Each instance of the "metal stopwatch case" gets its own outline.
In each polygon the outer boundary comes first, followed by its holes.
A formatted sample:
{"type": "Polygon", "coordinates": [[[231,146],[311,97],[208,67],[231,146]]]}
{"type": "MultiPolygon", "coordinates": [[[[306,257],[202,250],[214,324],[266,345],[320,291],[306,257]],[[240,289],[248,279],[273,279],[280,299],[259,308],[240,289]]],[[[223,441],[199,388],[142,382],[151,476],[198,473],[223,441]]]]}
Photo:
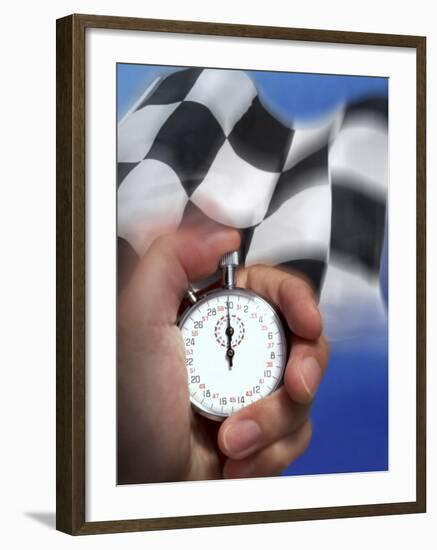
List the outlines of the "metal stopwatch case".
{"type": "Polygon", "coordinates": [[[191,289],[186,293],[192,305],[183,314],[178,323],[183,338],[190,399],[195,410],[208,418],[220,421],[242,408],[272,393],[281,383],[286,362],[287,346],[285,333],[280,317],[270,303],[252,291],[235,286],[235,272],[238,265],[238,251],[233,251],[222,257],[220,264],[222,271],[222,288],[210,291],[198,298],[191,289]]]}

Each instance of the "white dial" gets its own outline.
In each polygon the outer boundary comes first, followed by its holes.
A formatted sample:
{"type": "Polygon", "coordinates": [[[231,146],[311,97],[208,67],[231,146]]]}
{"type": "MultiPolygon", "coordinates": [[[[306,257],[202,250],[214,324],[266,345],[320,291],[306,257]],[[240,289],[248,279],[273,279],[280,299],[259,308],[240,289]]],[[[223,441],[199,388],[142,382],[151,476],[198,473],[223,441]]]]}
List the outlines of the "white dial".
{"type": "Polygon", "coordinates": [[[285,366],[287,348],[284,331],[278,315],[269,303],[255,294],[244,289],[234,288],[214,291],[207,294],[185,313],[179,323],[184,343],[190,398],[192,403],[197,410],[206,416],[215,419],[221,419],[273,392],[280,384],[285,366]]]}

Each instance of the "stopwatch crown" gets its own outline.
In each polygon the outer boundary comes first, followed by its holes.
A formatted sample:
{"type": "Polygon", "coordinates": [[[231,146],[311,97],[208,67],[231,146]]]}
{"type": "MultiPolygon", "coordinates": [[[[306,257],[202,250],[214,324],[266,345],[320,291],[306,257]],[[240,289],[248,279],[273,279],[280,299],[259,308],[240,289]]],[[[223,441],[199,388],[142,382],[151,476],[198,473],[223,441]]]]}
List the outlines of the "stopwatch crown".
{"type": "Polygon", "coordinates": [[[228,266],[235,266],[235,267],[239,265],[239,254],[237,249],[236,251],[232,251],[227,253],[223,255],[220,261],[220,267],[224,268],[228,266]]]}
{"type": "Polygon", "coordinates": [[[231,251],[222,256],[220,262],[220,266],[222,269],[222,281],[224,288],[230,289],[235,287],[235,271],[239,263],[239,255],[238,251],[231,251]]]}

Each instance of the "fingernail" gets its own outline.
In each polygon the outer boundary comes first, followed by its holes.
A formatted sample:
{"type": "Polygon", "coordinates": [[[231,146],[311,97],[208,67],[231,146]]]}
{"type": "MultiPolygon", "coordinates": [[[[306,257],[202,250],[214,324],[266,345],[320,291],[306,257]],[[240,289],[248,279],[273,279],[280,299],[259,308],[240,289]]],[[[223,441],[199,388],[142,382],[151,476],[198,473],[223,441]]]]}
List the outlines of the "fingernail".
{"type": "Polygon", "coordinates": [[[323,320],[319,307],[317,303],[313,301],[313,313],[318,319],[320,323],[321,333],[323,330],[323,320]]]}
{"type": "Polygon", "coordinates": [[[307,357],[298,363],[298,368],[301,379],[305,389],[310,397],[312,398],[320,382],[322,374],[321,368],[319,364],[314,357],[307,357]]]}
{"type": "Polygon", "coordinates": [[[251,420],[243,420],[239,421],[236,421],[229,426],[224,433],[223,439],[226,450],[231,453],[240,453],[249,449],[258,443],[261,433],[261,429],[255,421],[251,420]]]}
{"type": "Polygon", "coordinates": [[[313,312],[313,314],[318,316],[319,317],[320,317],[320,313],[319,308],[315,301],[311,300],[310,301],[310,306],[313,312]]]}
{"type": "Polygon", "coordinates": [[[320,332],[322,328],[322,319],[319,308],[317,304],[313,299],[309,299],[306,304],[306,309],[308,313],[310,313],[313,319],[313,324],[316,319],[318,324],[319,322],[320,324],[320,332]]]}

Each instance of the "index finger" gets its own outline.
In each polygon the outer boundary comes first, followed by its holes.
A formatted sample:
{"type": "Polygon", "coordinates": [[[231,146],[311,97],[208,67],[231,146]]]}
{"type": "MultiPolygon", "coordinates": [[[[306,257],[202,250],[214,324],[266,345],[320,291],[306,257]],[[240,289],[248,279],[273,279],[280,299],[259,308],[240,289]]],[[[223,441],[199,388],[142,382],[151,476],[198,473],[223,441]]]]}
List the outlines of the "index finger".
{"type": "Polygon", "coordinates": [[[224,253],[238,247],[240,240],[239,233],[234,229],[218,226],[211,231],[201,233],[193,229],[178,230],[159,237],[154,241],[138,264],[122,297],[121,304],[130,311],[130,319],[135,313],[138,317],[137,325],[142,327],[146,324],[153,326],[175,324],[180,303],[191,281],[208,276],[214,272],[221,257],[224,253]]]}
{"type": "Polygon", "coordinates": [[[250,289],[264,297],[275,305],[279,307],[284,316],[291,331],[301,337],[310,340],[318,339],[322,332],[322,319],[317,305],[315,292],[310,285],[302,278],[294,274],[288,273],[277,268],[263,265],[256,265],[240,270],[237,274],[237,285],[250,289]]]}

